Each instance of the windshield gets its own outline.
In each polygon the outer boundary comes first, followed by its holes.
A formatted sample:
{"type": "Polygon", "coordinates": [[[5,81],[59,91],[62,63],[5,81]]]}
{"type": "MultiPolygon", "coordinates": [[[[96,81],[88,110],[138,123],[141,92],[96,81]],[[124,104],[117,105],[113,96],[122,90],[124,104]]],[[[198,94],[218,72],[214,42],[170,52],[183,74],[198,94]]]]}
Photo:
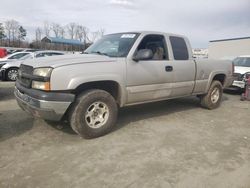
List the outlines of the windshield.
{"type": "Polygon", "coordinates": [[[133,45],[139,34],[137,33],[121,33],[117,34],[113,34],[107,35],[102,38],[90,46],[84,53],[106,55],[112,57],[126,57],[128,54],[130,50],[133,45]]]}
{"type": "Polygon", "coordinates": [[[237,57],[237,58],[233,60],[233,64],[236,66],[250,67],[250,57],[237,57]]]}

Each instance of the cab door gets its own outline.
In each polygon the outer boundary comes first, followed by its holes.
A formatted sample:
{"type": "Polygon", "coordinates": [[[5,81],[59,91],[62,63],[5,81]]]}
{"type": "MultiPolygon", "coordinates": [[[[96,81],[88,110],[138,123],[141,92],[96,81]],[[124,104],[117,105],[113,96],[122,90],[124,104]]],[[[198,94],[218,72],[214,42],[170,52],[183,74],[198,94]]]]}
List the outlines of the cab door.
{"type": "Polygon", "coordinates": [[[127,103],[129,104],[138,103],[157,100],[167,98],[171,96],[173,76],[172,67],[171,63],[170,63],[165,37],[164,35],[156,35],[148,34],[150,35],[141,36],[138,40],[140,41],[135,44],[135,47],[127,61],[127,88],[127,103]],[[152,51],[153,55],[152,59],[142,60],[137,62],[133,60],[133,54],[142,49],[149,49],[152,51]]]}
{"type": "Polygon", "coordinates": [[[195,63],[192,56],[192,53],[188,47],[189,45],[188,41],[181,37],[177,36],[170,36],[169,39],[171,46],[172,52],[171,63],[173,66],[173,78],[172,93],[172,97],[177,97],[190,95],[193,91],[195,85],[196,67],[195,63]]]}

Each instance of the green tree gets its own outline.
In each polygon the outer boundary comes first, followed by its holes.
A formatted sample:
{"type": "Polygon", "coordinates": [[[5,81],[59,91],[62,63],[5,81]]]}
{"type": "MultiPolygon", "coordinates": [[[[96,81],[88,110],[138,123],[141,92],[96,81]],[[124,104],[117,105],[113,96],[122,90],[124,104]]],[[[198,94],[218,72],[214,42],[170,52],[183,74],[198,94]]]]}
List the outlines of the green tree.
{"type": "Polygon", "coordinates": [[[21,45],[21,41],[24,40],[25,40],[25,38],[27,35],[27,33],[25,29],[21,26],[20,26],[18,30],[18,34],[19,46],[21,45]]]}
{"type": "Polygon", "coordinates": [[[25,40],[25,38],[27,35],[27,33],[25,29],[21,26],[19,28],[18,34],[19,33],[18,35],[20,40],[25,40]]]}

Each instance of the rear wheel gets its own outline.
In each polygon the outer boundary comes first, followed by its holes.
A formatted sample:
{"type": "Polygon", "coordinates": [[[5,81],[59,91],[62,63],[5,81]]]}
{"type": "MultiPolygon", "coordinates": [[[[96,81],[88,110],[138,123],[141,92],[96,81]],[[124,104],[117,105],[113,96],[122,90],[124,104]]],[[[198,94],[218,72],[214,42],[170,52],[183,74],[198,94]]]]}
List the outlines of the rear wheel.
{"type": "Polygon", "coordinates": [[[18,68],[11,68],[7,70],[6,75],[6,80],[11,81],[16,81],[18,74],[18,68]]]}
{"type": "Polygon", "coordinates": [[[82,137],[87,138],[93,138],[101,136],[110,132],[116,123],[117,115],[118,108],[116,102],[112,96],[107,91],[100,90],[94,89],[96,90],[90,90],[85,92],[78,96],[76,101],[74,105],[72,106],[69,114],[69,118],[70,124],[73,130],[82,137]]]}
{"type": "Polygon", "coordinates": [[[201,106],[208,109],[215,109],[215,108],[219,107],[222,98],[223,90],[221,82],[217,81],[213,81],[209,89],[207,94],[200,97],[201,99],[201,106]]]}

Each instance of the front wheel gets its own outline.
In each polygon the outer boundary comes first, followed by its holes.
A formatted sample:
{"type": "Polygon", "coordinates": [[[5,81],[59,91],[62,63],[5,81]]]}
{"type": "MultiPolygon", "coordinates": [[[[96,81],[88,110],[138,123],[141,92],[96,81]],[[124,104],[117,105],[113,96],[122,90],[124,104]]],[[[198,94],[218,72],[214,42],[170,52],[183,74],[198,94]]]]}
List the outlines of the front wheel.
{"type": "Polygon", "coordinates": [[[87,138],[93,138],[101,136],[111,131],[114,126],[116,122],[118,109],[116,102],[113,97],[107,92],[103,90],[93,89],[95,90],[90,90],[85,92],[78,96],[76,102],[71,108],[69,115],[69,121],[71,126],[74,131],[82,137],[87,138]]]}
{"type": "Polygon", "coordinates": [[[223,88],[221,82],[217,81],[213,81],[209,89],[207,94],[200,97],[201,99],[201,106],[208,109],[213,109],[218,108],[221,102],[223,92],[223,88]]]}
{"type": "Polygon", "coordinates": [[[9,81],[16,81],[18,74],[18,68],[11,68],[7,70],[6,75],[6,80],[9,81]]]}

